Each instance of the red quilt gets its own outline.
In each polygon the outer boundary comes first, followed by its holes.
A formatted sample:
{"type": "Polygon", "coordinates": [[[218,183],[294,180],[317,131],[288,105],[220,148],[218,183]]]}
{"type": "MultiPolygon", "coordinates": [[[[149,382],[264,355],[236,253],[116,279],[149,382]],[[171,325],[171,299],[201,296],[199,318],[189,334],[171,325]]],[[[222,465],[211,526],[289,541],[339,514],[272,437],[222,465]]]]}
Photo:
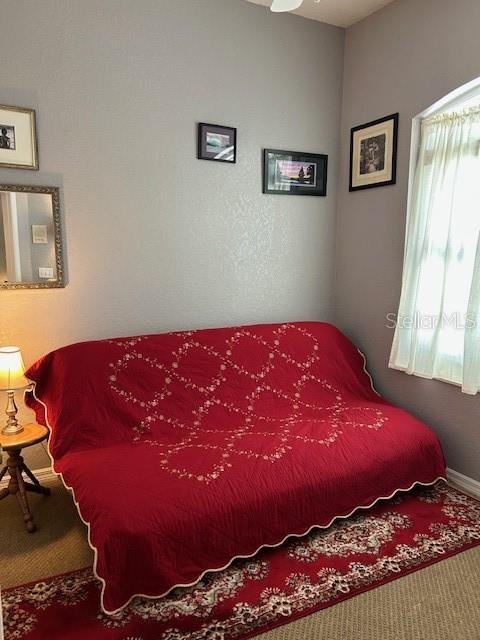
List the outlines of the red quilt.
{"type": "Polygon", "coordinates": [[[90,543],[96,551],[95,572],[103,582],[102,603],[107,613],[121,609],[133,595],[162,596],[176,586],[195,583],[206,571],[226,567],[234,557],[253,555],[262,545],[278,545],[288,535],[302,535],[314,526],[327,526],[334,519],[418,483],[428,484],[445,475],[445,465],[440,445],[432,430],[409,414],[387,403],[373,391],[362,356],[347,338],[330,324],[309,322],[193,331],[82,343],[56,350],[35,363],[26,374],[36,383],[35,397],[28,400],[44,423],[44,403],[51,428],[50,448],[55,470],[73,490],[82,517],[90,526],[90,543]]]}

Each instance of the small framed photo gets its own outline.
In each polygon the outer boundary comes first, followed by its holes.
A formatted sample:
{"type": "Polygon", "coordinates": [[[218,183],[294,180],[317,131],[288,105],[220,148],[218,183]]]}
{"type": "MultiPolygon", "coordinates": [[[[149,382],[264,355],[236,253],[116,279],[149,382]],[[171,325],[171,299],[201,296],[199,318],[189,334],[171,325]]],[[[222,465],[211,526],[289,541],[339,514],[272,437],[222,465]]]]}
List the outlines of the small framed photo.
{"type": "Polygon", "coordinates": [[[355,127],[351,129],[350,160],[350,177],[349,190],[351,191],[395,184],[396,178],[398,123],[399,114],[398,113],[355,127]]]}
{"type": "Polygon", "coordinates": [[[20,168],[38,170],[37,148],[36,137],[36,124],[35,111],[31,109],[9,106],[0,105],[0,167],[7,168],[20,168]]]}
{"type": "Polygon", "coordinates": [[[264,149],[263,176],[263,193],[283,195],[299,195],[326,196],[328,155],[269,149],[264,149]]]}
{"type": "Polygon", "coordinates": [[[198,123],[198,150],[197,155],[198,159],[209,160],[232,163],[236,163],[236,146],[237,130],[236,128],[219,125],[203,123],[198,123]]]}

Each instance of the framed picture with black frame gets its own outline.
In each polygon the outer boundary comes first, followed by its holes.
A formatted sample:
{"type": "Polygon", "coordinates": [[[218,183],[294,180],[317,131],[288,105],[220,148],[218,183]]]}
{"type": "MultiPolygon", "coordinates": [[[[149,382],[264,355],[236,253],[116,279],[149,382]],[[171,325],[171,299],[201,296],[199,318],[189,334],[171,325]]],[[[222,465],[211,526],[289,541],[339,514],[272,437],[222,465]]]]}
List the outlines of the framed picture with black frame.
{"type": "Polygon", "coordinates": [[[198,123],[198,138],[197,157],[198,159],[215,161],[219,162],[236,163],[237,129],[233,127],[203,123],[198,123]]]}
{"type": "Polygon", "coordinates": [[[396,179],[397,146],[399,113],[395,113],[386,117],[351,128],[350,157],[350,173],[349,190],[353,191],[395,184],[396,179]]]}
{"type": "Polygon", "coordinates": [[[263,170],[263,193],[282,195],[297,195],[326,196],[328,156],[324,154],[268,149],[264,149],[263,170]]]}

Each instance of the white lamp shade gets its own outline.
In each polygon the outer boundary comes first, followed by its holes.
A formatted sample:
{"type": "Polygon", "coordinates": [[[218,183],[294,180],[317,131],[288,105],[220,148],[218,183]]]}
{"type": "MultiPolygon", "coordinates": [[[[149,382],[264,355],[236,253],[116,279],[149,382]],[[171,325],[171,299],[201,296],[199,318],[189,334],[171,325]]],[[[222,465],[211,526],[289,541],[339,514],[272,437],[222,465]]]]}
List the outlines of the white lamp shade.
{"type": "Polygon", "coordinates": [[[300,7],[303,1],[304,0],[273,0],[271,6],[271,12],[286,12],[294,10],[300,7]]]}
{"type": "Polygon", "coordinates": [[[0,347],[0,390],[7,391],[12,391],[26,388],[31,384],[24,375],[25,369],[19,347],[0,347]]]}

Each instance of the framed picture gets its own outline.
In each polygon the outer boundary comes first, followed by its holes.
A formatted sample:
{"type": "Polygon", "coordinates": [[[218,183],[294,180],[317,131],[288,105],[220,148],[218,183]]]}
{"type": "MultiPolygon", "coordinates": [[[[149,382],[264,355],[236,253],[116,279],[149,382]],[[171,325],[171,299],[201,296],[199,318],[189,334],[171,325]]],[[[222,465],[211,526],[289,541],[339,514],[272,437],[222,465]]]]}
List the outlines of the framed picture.
{"type": "Polygon", "coordinates": [[[198,151],[197,155],[198,159],[209,160],[232,163],[236,163],[236,142],[237,132],[236,128],[219,125],[203,123],[198,123],[198,151]]]}
{"type": "Polygon", "coordinates": [[[9,106],[0,105],[0,167],[9,168],[20,168],[38,170],[35,111],[31,109],[9,106]]]}
{"type": "Polygon", "coordinates": [[[396,178],[398,123],[399,114],[398,113],[355,127],[351,129],[350,160],[350,177],[349,190],[351,191],[395,184],[396,178]]]}
{"type": "Polygon", "coordinates": [[[328,155],[269,149],[264,149],[263,178],[263,193],[285,195],[301,195],[326,196],[328,155]]]}

